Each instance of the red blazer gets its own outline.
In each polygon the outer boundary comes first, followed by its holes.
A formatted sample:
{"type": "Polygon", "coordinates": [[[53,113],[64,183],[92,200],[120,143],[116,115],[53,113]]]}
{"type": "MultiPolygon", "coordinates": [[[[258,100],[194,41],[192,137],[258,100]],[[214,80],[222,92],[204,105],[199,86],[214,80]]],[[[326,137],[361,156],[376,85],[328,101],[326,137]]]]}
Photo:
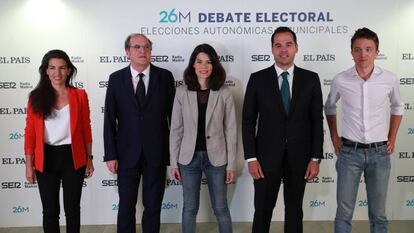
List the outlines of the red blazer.
{"type": "MultiPolygon", "coordinates": [[[[87,161],[86,144],[92,142],[92,137],[90,121],[90,113],[88,99],[85,90],[73,88],[68,88],[70,116],[71,146],[75,170],[85,165],[87,161]]],[[[30,99],[28,102],[26,123],[24,148],[25,150],[25,155],[34,155],[34,165],[36,170],[43,172],[44,170],[44,118],[40,115],[33,112],[30,99]]]]}

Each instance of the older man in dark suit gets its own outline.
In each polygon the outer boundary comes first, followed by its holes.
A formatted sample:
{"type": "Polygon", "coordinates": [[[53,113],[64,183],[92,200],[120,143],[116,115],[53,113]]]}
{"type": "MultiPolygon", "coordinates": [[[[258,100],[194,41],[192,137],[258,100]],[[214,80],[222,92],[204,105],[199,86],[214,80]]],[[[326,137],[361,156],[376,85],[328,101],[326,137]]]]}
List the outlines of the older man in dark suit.
{"type": "Polygon", "coordinates": [[[252,74],[247,85],[243,109],[242,129],[245,158],[248,162],[249,172],[253,178],[255,190],[254,205],[255,209],[252,232],[257,233],[269,232],[272,213],[275,206],[281,181],[283,180],[285,209],[285,233],[303,233],[302,221],[303,217],[302,205],[306,181],[317,176],[319,171],[319,164],[322,157],[323,137],[322,93],[319,78],[316,73],[294,66],[294,58],[298,50],[295,32],[286,27],[278,27],[272,36],[272,52],[276,63],[270,67],[252,74]]]}
{"type": "Polygon", "coordinates": [[[169,123],[175,91],[174,80],[171,72],[150,64],[151,57],[152,43],[144,34],[132,34],[125,40],[125,50],[130,61],[130,65],[111,74],[109,79],[105,102],[104,131],[105,160],[109,171],[118,175],[119,207],[117,225],[117,233],[125,233],[136,232],[136,222],[135,218],[138,189],[141,177],[143,181],[143,202],[144,210],[142,220],[143,233],[159,232],[161,207],[165,186],[166,167],[169,163],[169,123]]]}

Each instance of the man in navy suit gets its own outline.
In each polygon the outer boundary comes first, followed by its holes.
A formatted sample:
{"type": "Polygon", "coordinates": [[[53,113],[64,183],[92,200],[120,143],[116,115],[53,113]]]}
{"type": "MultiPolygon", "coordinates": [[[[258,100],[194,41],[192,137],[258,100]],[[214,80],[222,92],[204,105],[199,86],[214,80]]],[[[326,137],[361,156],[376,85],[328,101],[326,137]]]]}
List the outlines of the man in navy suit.
{"type": "Polygon", "coordinates": [[[317,74],[294,65],[294,58],[298,50],[296,36],[292,30],[286,27],[278,27],[271,37],[272,52],[276,64],[252,74],[247,85],[243,109],[242,124],[242,130],[245,158],[248,162],[249,172],[253,178],[255,191],[254,198],[254,205],[255,209],[252,233],[265,233],[269,231],[273,210],[275,206],[281,181],[283,180],[285,212],[285,233],[303,233],[302,221],[303,217],[302,205],[306,181],[314,178],[318,175],[320,159],[323,155],[323,132],[322,95],[320,82],[317,74]]]}
{"type": "Polygon", "coordinates": [[[143,202],[144,210],[142,220],[142,228],[144,233],[159,232],[161,207],[165,186],[166,167],[169,163],[169,124],[175,91],[174,79],[171,72],[150,64],[151,57],[152,43],[144,34],[132,34],[125,40],[125,50],[130,61],[130,65],[111,74],[109,78],[105,102],[104,127],[104,140],[105,154],[104,159],[110,172],[118,175],[119,208],[117,222],[117,233],[129,233],[136,232],[136,222],[135,218],[138,189],[141,177],[143,182],[143,202]]]}

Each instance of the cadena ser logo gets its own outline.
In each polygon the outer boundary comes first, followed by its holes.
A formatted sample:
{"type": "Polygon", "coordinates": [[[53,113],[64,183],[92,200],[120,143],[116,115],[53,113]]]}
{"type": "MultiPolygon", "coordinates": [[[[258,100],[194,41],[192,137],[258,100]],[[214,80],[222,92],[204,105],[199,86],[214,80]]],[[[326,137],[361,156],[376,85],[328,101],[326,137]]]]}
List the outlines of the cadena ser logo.
{"type": "Polygon", "coordinates": [[[271,61],[271,56],[267,54],[255,54],[251,55],[251,60],[252,62],[256,62],[271,61]]]}
{"type": "Polygon", "coordinates": [[[400,78],[400,85],[414,85],[414,78],[410,77],[402,77],[404,78],[400,78]]]}
{"type": "Polygon", "coordinates": [[[397,183],[414,183],[414,176],[397,176],[397,183]]]}
{"type": "Polygon", "coordinates": [[[17,89],[17,83],[15,82],[0,82],[0,89],[17,89]]]}
{"type": "Polygon", "coordinates": [[[1,183],[1,188],[4,189],[21,189],[22,187],[22,182],[12,181],[6,181],[1,183]]]}

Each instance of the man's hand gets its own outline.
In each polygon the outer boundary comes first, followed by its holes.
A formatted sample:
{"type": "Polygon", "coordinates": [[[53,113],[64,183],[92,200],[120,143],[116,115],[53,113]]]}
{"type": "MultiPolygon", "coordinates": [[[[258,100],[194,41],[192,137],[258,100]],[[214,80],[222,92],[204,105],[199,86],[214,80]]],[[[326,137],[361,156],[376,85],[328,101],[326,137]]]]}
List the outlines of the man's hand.
{"type": "Polygon", "coordinates": [[[226,172],[226,178],[225,183],[228,184],[234,183],[235,179],[235,171],[233,170],[229,170],[227,171],[226,172]]]}
{"type": "Polygon", "coordinates": [[[334,151],[337,156],[339,155],[339,151],[341,143],[341,138],[338,136],[332,136],[331,139],[333,145],[334,151]]]}
{"type": "Polygon", "coordinates": [[[318,175],[319,171],[319,163],[312,161],[310,161],[308,165],[307,170],[305,174],[305,177],[303,177],[307,180],[310,180],[314,178],[318,175]]]}
{"type": "Polygon", "coordinates": [[[114,174],[117,174],[118,170],[118,161],[116,160],[109,160],[111,161],[107,161],[106,164],[108,168],[109,171],[114,174]]]}
{"type": "Polygon", "coordinates": [[[264,178],[264,175],[261,168],[260,163],[256,160],[254,161],[252,161],[248,162],[248,166],[249,172],[253,179],[259,179],[264,178]]]}
{"type": "Polygon", "coordinates": [[[174,179],[172,180],[179,181],[181,180],[181,177],[180,172],[178,168],[174,168],[172,169],[171,170],[171,177],[174,179]]]}

